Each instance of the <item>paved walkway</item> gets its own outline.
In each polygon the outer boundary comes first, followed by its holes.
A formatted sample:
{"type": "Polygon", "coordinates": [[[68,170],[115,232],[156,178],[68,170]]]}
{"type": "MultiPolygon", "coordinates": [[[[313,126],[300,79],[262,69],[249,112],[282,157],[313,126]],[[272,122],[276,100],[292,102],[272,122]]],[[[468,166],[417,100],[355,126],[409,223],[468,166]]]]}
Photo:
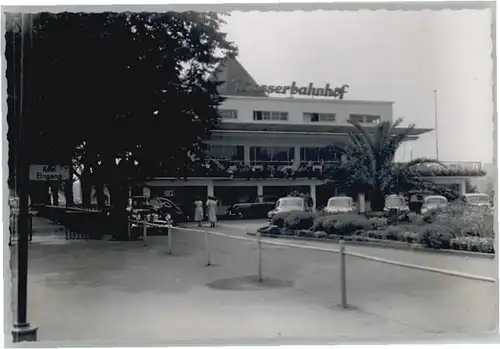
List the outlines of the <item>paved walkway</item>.
{"type": "MultiPolygon", "coordinates": [[[[443,276],[348,258],[348,301],[353,307],[345,311],[337,307],[340,299],[338,257],[334,254],[266,245],[263,251],[264,284],[260,285],[255,280],[257,255],[255,243],[216,237],[210,237],[214,266],[206,267],[203,237],[200,233],[175,231],[173,235],[173,255],[167,255],[167,237],[161,236],[148,238],[146,246],[141,242],[65,241],[62,234],[35,236],[29,250],[29,298],[28,319],[40,326],[39,340],[62,345],[68,341],[90,344],[136,345],[197,344],[287,343],[305,340],[311,342],[321,340],[332,342],[404,336],[400,341],[408,340],[408,336],[458,333],[475,334],[496,331],[496,285],[443,276]]],[[[460,263],[471,263],[464,258],[460,263]]]]}

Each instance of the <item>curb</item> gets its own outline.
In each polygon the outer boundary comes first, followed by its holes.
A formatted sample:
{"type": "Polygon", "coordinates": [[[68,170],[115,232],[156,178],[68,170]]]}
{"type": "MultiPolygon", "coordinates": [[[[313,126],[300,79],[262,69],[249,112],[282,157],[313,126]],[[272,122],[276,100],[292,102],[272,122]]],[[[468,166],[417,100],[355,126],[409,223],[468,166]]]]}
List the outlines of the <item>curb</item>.
{"type": "MultiPolygon", "coordinates": [[[[385,241],[365,241],[345,240],[347,245],[355,245],[395,249],[419,251],[429,253],[459,255],[472,257],[493,259],[496,257],[496,253],[488,254],[490,253],[475,252],[459,250],[441,249],[432,249],[420,244],[405,244],[389,243],[385,241]]],[[[262,237],[303,241],[322,242],[338,243],[341,237],[333,239],[321,238],[303,237],[267,234],[261,234],[262,237]]],[[[258,234],[251,232],[245,233],[250,236],[255,236],[258,234]]]]}

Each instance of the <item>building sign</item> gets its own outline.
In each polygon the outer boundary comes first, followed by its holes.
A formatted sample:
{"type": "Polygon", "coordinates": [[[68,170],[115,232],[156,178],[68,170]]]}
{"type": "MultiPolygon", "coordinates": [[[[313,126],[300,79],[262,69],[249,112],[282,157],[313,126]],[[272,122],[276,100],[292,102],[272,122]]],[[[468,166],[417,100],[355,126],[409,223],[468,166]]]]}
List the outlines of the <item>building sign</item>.
{"type": "Polygon", "coordinates": [[[249,84],[242,84],[235,80],[236,88],[236,92],[264,92],[270,94],[275,94],[309,96],[331,97],[339,99],[343,99],[345,94],[348,92],[349,85],[345,84],[339,87],[332,88],[329,83],[324,86],[326,87],[314,87],[313,83],[311,83],[307,86],[297,86],[296,82],[294,82],[290,85],[263,85],[257,86],[249,84]]]}
{"type": "Polygon", "coordinates": [[[70,174],[69,166],[55,165],[30,165],[30,170],[29,172],[30,180],[37,181],[58,181],[69,180],[70,174]]]}

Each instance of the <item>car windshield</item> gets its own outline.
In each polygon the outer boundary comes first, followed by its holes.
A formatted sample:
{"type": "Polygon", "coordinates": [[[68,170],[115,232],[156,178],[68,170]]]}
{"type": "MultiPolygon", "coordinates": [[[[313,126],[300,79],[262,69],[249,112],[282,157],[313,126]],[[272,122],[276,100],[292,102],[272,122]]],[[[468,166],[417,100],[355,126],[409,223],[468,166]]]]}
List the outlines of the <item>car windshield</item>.
{"type": "Polygon", "coordinates": [[[438,197],[430,197],[425,200],[426,204],[432,204],[430,205],[439,204],[446,204],[447,202],[446,198],[438,197]]]}
{"type": "Polygon", "coordinates": [[[394,207],[405,206],[405,200],[403,197],[399,196],[389,196],[388,198],[387,196],[385,203],[387,207],[394,207]]]}
{"type": "Polygon", "coordinates": [[[471,195],[467,197],[467,202],[472,203],[488,203],[490,199],[488,195],[486,194],[479,194],[477,195],[471,195]]]}
{"type": "Polygon", "coordinates": [[[286,199],[281,199],[279,202],[279,207],[296,207],[301,208],[304,206],[304,202],[302,198],[284,198],[286,199]]]}
{"type": "Polygon", "coordinates": [[[352,199],[348,197],[338,197],[336,198],[330,198],[328,202],[328,207],[335,207],[350,208],[352,205],[352,199]]]}

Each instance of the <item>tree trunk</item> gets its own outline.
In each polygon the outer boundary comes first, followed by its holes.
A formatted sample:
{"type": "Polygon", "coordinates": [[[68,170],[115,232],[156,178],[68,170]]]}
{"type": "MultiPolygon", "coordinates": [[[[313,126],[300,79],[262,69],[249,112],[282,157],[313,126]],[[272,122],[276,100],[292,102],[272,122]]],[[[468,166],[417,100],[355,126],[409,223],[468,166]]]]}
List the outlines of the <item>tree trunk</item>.
{"type": "Polygon", "coordinates": [[[83,207],[89,207],[91,202],[91,195],[92,189],[90,181],[90,165],[86,163],[85,162],[83,169],[82,175],[80,177],[81,194],[82,198],[82,203],[83,207]]]}
{"type": "Polygon", "coordinates": [[[74,206],[73,184],[73,181],[70,173],[70,180],[65,181],[64,185],[64,189],[66,202],[66,207],[69,207],[74,206]]]}
{"type": "Polygon", "coordinates": [[[121,241],[125,241],[130,240],[128,225],[129,216],[126,210],[128,203],[128,198],[129,188],[115,184],[109,186],[110,197],[112,204],[111,214],[112,224],[112,230],[113,240],[121,241]]]}
{"type": "Polygon", "coordinates": [[[99,209],[103,209],[104,208],[106,204],[105,205],[106,198],[104,192],[104,185],[101,183],[95,183],[94,187],[96,196],[97,202],[99,209]]]}
{"type": "Polygon", "coordinates": [[[54,207],[55,206],[59,206],[59,190],[60,186],[59,182],[52,182],[50,185],[51,190],[51,194],[54,207]]]}
{"type": "Polygon", "coordinates": [[[370,193],[370,203],[371,211],[382,212],[385,206],[385,198],[383,194],[380,190],[372,190],[370,193]]]}

